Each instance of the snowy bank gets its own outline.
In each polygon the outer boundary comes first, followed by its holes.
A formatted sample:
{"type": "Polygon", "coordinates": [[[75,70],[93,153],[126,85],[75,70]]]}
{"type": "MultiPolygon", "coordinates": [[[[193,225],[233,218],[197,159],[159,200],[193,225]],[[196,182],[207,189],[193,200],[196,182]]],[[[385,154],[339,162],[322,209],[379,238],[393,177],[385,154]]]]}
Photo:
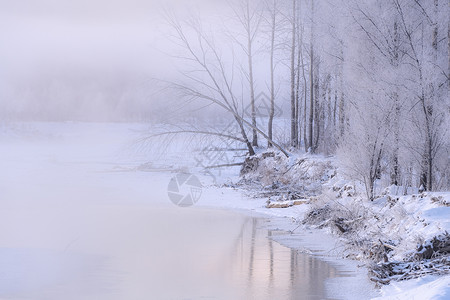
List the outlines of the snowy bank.
{"type": "MultiPolygon", "coordinates": [[[[369,277],[381,290],[383,297],[394,297],[391,299],[411,299],[411,291],[419,299],[434,299],[450,292],[448,275],[450,271],[450,237],[450,192],[404,194],[408,189],[392,186],[387,188],[373,201],[368,201],[363,187],[360,183],[347,179],[340,171],[338,163],[333,157],[302,155],[292,158],[287,158],[277,152],[265,152],[246,160],[241,170],[241,176],[238,183],[229,187],[244,189],[251,200],[245,200],[245,204],[234,204],[234,207],[247,209],[275,216],[288,217],[298,225],[292,227],[292,236],[299,231],[316,230],[333,235],[336,242],[333,249],[328,249],[339,256],[353,259],[365,265],[369,271],[369,277]]],[[[292,237],[287,245],[292,247],[295,243],[292,237]]]]}

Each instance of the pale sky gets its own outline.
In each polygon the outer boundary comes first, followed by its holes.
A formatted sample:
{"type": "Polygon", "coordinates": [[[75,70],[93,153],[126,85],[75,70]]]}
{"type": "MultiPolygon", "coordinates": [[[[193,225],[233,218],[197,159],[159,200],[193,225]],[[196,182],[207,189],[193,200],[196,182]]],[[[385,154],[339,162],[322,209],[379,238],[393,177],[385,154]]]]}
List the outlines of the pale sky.
{"type": "MultiPolygon", "coordinates": [[[[147,98],[164,98],[171,97],[166,95],[150,96],[156,94],[149,89],[159,90],[159,87],[145,86],[146,91],[141,91],[130,85],[129,80],[140,81],[155,78],[173,78],[179,74],[177,70],[179,62],[171,56],[177,47],[167,36],[170,31],[164,16],[166,11],[174,12],[180,19],[192,15],[198,15],[202,18],[212,19],[230,16],[229,2],[221,0],[42,0],[0,0],[0,103],[3,107],[3,114],[9,115],[20,114],[25,111],[35,114],[48,107],[52,109],[48,114],[55,115],[56,106],[79,108],[79,103],[90,103],[92,99],[99,95],[103,104],[97,104],[98,111],[108,111],[107,104],[125,100],[127,106],[135,106],[135,110],[148,109],[147,98]],[[125,87],[114,93],[110,89],[120,88],[120,83],[125,87]],[[115,95],[121,99],[110,100],[115,95]],[[143,92],[145,96],[135,95],[143,92]],[[92,91],[91,83],[96,90],[92,91]]],[[[92,110],[90,116],[96,113],[92,110]]]]}
{"type": "Polygon", "coordinates": [[[167,41],[165,35],[164,21],[162,17],[164,9],[176,10],[180,15],[190,10],[206,13],[217,8],[224,1],[142,0],[20,0],[8,1],[0,0],[0,63],[5,64],[31,64],[49,60],[56,62],[60,60],[81,63],[84,59],[88,64],[119,63],[124,59],[128,64],[132,61],[141,66],[149,64],[153,66],[162,59],[154,52],[165,51],[167,41]]]}

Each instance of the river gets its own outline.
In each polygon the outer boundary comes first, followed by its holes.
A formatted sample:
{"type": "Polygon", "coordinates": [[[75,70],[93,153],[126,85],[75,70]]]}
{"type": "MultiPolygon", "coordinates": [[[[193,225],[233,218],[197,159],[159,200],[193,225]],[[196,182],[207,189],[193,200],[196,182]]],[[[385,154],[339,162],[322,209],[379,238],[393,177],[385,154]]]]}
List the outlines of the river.
{"type": "Polygon", "coordinates": [[[167,193],[167,186],[172,174],[141,172],[117,168],[117,161],[112,162],[111,150],[117,143],[117,139],[99,141],[94,138],[79,140],[86,133],[71,130],[46,139],[6,137],[2,138],[0,188],[0,299],[327,299],[326,283],[330,279],[349,275],[312,255],[301,253],[273,241],[272,237],[287,234],[282,231],[270,229],[265,218],[226,210],[208,209],[197,206],[183,208],[170,203],[167,193]]]}

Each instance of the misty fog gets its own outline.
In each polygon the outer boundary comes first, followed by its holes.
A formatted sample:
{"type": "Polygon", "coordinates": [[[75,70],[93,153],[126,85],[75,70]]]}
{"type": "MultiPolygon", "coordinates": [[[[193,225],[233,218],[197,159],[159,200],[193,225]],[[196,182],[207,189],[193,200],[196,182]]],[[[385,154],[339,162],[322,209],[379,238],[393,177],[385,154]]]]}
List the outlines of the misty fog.
{"type": "Polygon", "coordinates": [[[444,0],[288,0],[0,0],[0,299],[370,299],[388,296],[397,299],[447,299],[450,294],[449,260],[450,230],[450,6],[444,0]]]}
{"type": "Polygon", "coordinates": [[[228,7],[220,1],[141,1],[97,1],[0,1],[0,40],[2,46],[0,52],[0,76],[2,115],[3,119],[70,121],[121,121],[125,120],[148,121],[161,102],[171,96],[170,92],[162,92],[157,80],[177,77],[172,54],[173,43],[169,38],[171,31],[167,24],[166,11],[175,12],[181,17],[199,13],[207,15],[220,12],[224,13],[221,7],[228,7]]]}

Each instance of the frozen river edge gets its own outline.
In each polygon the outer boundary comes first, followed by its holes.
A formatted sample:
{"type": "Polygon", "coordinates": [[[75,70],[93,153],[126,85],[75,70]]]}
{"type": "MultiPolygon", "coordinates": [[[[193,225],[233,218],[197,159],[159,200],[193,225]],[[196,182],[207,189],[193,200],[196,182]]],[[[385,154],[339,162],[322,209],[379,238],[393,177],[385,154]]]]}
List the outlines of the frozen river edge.
{"type": "Polygon", "coordinates": [[[216,209],[221,209],[228,210],[255,217],[259,217],[266,218],[268,221],[265,226],[270,229],[276,229],[286,233],[271,238],[275,241],[286,247],[293,249],[301,253],[306,253],[326,262],[330,264],[340,272],[348,274],[348,277],[339,277],[328,280],[326,287],[328,297],[334,299],[370,299],[380,296],[380,291],[376,288],[374,283],[369,280],[367,268],[360,262],[353,260],[342,258],[342,246],[337,238],[323,230],[308,228],[304,225],[297,225],[296,220],[303,214],[305,208],[298,206],[287,209],[282,208],[278,209],[266,209],[261,199],[257,199],[244,195],[242,190],[223,187],[211,187],[204,188],[202,198],[197,204],[198,207],[216,209]]]}

